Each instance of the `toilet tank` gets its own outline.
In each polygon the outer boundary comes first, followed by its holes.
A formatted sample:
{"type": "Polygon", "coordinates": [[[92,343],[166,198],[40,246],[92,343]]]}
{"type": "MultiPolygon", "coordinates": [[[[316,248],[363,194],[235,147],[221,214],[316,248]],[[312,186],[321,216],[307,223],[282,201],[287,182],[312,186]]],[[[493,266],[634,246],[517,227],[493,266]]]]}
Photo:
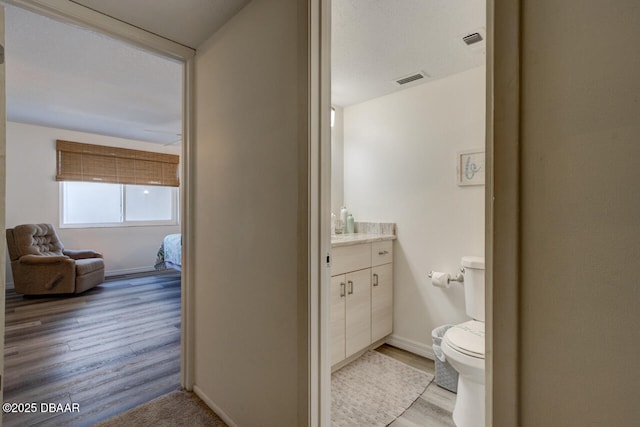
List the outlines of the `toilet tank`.
{"type": "Polygon", "coordinates": [[[484,257],[470,256],[463,256],[461,262],[464,269],[464,285],[466,313],[475,320],[485,322],[485,268],[484,257]]]}

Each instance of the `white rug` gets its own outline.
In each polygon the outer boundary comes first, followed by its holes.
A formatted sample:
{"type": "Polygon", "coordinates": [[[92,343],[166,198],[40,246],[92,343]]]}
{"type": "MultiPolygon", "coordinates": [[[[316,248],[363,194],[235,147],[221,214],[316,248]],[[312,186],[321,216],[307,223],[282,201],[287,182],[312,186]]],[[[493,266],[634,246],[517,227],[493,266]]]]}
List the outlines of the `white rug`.
{"type": "Polygon", "coordinates": [[[422,394],[433,379],[433,375],[418,370],[396,360],[375,351],[368,351],[360,358],[332,374],[332,427],[347,427],[364,426],[369,427],[386,426],[392,422],[399,416],[422,394]]]}

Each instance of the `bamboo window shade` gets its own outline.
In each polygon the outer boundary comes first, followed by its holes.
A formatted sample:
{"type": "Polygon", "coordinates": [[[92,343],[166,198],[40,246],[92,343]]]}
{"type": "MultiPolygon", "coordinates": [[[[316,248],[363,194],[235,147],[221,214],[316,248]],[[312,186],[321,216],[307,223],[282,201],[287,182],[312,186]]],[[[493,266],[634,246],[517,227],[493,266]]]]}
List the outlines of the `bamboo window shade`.
{"type": "Polygon", "coordinates": [[[56,149],[57,168],[56,175],[56,181],[75,181],[143,185],[170,186],[176,187],[180,185],[178,172],[179,156],[175,155],[89,144],[60,140],[57,140],[56,149]]]}

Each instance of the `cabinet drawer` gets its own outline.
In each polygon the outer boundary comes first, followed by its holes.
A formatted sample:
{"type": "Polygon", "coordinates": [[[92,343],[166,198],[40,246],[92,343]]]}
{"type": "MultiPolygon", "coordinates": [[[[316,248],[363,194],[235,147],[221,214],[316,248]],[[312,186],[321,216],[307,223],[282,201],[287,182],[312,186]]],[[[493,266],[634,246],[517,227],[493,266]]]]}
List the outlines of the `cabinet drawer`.
{"type": "Polygon", "coordinates": [[[393,242],[394,241],[390,240],[385,241],[375,242],[371,244],[371,265],[374,266],[380,265],[392,262],[393,258],[393,242]]]}
{"type": "Polygon", "coordinates": [[[361,244],[337,247],[332,250],[332,259],[331,276],[333,276],[351,271],[355,271],[370,267],[371,265],[371,244],[367,243],[368,244],[361,244]]]}

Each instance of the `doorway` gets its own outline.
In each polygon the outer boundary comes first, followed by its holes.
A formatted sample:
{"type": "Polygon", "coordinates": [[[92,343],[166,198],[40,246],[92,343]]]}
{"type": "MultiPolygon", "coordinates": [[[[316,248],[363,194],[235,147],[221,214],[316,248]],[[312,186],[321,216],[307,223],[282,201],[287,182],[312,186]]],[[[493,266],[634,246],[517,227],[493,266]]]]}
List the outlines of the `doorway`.
{"type": "MultiPolygon", "coordinates": [[[[430,330],[445,323],[460,323],[468,319],[464,310],[464,293],[461,287],[442,290],[433,287],[427,277],[429,270],[445,270],[456,274],[462,255],[485,255],[485,186],[464,186],[456,182],[455,160],[458,152],[476,148],[484,149],[485,125],[490,117],[486,116],[485,86],[486,60],[484,47],[465,45],[464,36],[477,33],[486,41],[486,24],[484,4],[475,5],[472,14],[481,15],[481,20],[465,19],[463,12],[439,18],[433,27],[436,33],[422,39],[442,37],[440,44],[451,58],[459,54],[468,64],[454,72],[436,71],[432,61],[439,56],[432,50],[426,62],[408,67],[402,58],[388,59],[382,50],[393,43],[380,24],[380,38],[355,34],[367,15],[388,27],[389,16],[403,15],[394,4],[393,13],[387,10],[376,17],[370,7],[365,11],[357,11],[357,2],[333,1],[333,25],[339,25],[351,11],[358,19],[355,24],[344,25],[347,33],[362,49],[345,48],[345,40],[340,40],[332,28],[332,45],[338,44],[338,57],[332,50],[333,92],[343,90],[342,99],[352,98],[357,100],[335,102],[339,97],[334,95],[332,101],[344,131],[344,170],[332,172],[333,176],[342,174],[344,197],[343,202],[332,200],[330,209],[346,204],[357,218],[397,223],[399,236],[396,245],[394,277],[396,281],[395,312],[394,330],[386,342],[433,359],[430,330]],[[384,78],[379,78],[383,90],[374,96],[357,99],[354,93],[359,82],[345,83],[348,72],[342,71],[343,81],[335,81],[340,60],[364,61],[358,55],[367,50],[375,51],[374,62],[392,65],[384,78]],[[470,218],[455,217],[463,206],[469,206],[470,218]],[[419,215],[431,215],[433,224],[421,223],[419,215]],[[446,31],[444,21],[460,18],[459,22],[451,22],[453,29],[446,31]],[[400,208],[407,212],[415,212],[417,217],[396,214],[400,208]],[[392,83],[407,79],[411,81],[405,85],[392,83]],[[462,119],[454,112],[464,110],[462,119]],[[443,242],[430,247],[429,241],[443,242]],[[438,133],[437,137],[419,127],[438,133]],[[402,193],[412,194],[400,201],[402,193]],[[438,100],[430,108],[428,100],[438,100]],[[468,134],[457,132],[466,127],[468,134]],[[441,200],[444,208],[436,207],[441,200]]],[[[409,19],[417,19],[421,22],[438,15],[436,11],[421,13],[412,10],[398,34],[404,37],[402,46],[392,48],[393,53],[413,52],[409,41],[421,40],[419,36],[408,36],[409,19]]],[[[373,76],[376,72],[371,67],[365,69],[373,76]]]]}
{"type": "MultiPolygon", "coordinates": [[[[182,155],[182,191],[180,196],[181,226],[176,226],[176,232],[182,231],[185,240],[183,253],[187,253],[189,242],[188,233],[190,212],[188,208],[190,201],[190,188],[189,147],[191,131],[189,124],[190,109],[185,107],[191,98],[189,91],[192,84],[189,63],[194,53],[192,50],[136,29],[129,28],[122,32],[122,24],[102,15],[89,13],[82,16],[75,15],[69,12],[68,8],[63,7],[58,11],[44,11],[34,7],[32,11],[39,14],[86,28],[95,33],[106,33],[108,37],[120,40],[130,46],[134,44],[139,52],[141,45],[147,53],[152,52],[157,57],[161,56],[164,60],[168,59],[178,63],[178,67],[182,70],[182,75],[178,75],[177,85],[182,93],[178,99],[178,110],[183,117],[182,122],[178,124],[178,131],[170,136],[170,141],[166,142],[167,146],[176,140],[176,133],[182,133],[183,145],[179,151],[182,155]]],[[[180,354],[182,359],[186,359],[187,347],[188,340],[184,329],[189,322],[186,320],[188,311],[188,265],[183,265],[182,285],[176,289],[180,295],[183,306],[182,310],[178,309],[179,316],[184,319],[178,323],[178,329],[182,328],[182,341],[180,354]]],[[[181,364],[180,382],[183,386],[188,387],[188,370],[187,363],[183,360],[181,364]]],[[[148,265],[152,268],[156,250],[162,240],[157,240],[152,244],[156,247],[154,251],[148,254],[149,261],[148,265]]],[[[74,247],[73,241],[65,241],[68,247],[74,247]]],[[[124,273],[137,273],[137,271],[120,271],[124,273]]]]}

